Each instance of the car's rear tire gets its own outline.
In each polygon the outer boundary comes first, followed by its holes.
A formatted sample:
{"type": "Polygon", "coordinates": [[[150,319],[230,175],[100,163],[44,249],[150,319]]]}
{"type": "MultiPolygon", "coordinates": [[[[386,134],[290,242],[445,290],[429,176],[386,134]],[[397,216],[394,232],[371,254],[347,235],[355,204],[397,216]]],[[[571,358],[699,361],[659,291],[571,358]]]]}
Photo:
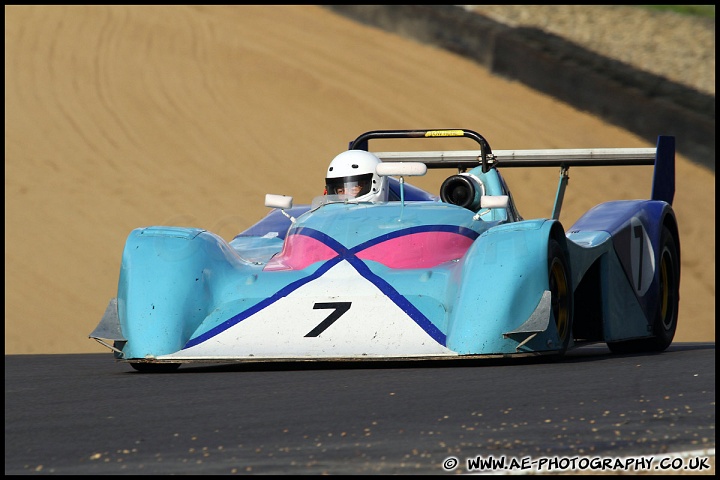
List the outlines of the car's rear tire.
{"type": "Polygon", "coordinates": [[[143,373],[171,373],[175,371],[180,367],[180,363],[159,363],[137,362],[130,362],[130,365],[137,371],[143,373]]]}
{"type": "Polygon", "coordinates": [[[663,227],[660,244],[660,253],[658,266],[659,284],[659,291],[658,295],[659,305],[653,324],[653,337],[627,341],[607,343],[609,349],[615,353],[639,353],[664,351],[672,343],[677,327],[679,304],[680,261],[678,248],[674,237],[667,227],[663,227]]]}
{"type": "Polygon", "coordinates": [[[548,256],[549,286],[551,294],[551,306],[558,334],[559,350],[555,355],[560,358],[565,354],[568,348],[572,334],[573,313],[572,294],[570,282],[570,273],[566,256],[559,242],[554,239],[549,239],[548,256]]]}

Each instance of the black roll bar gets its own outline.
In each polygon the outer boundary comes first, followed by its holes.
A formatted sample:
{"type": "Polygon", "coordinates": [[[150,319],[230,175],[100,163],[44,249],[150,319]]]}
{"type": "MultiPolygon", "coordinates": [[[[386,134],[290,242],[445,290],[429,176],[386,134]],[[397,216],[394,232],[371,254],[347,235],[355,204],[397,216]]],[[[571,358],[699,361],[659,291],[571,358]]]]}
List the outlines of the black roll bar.
{"type": "Polygon", "coordinates": [[[478,164],[482,165],[482,170],[485,174],[491,167],[488,161],[494,158],[491,148],[486,139],[475,131],[462,129],[428,129],[424,130],[380,130],[370,131],[362,134],[349,144],[349,149],[355,149],[369,151],[369,140],[374,139],[405,138],[433,138],[464,137],[469,138],[477,142],[480,147],[480,157],[478,163],[474,163],[470,165],[466,163],[458,163],[457,168],[461,170],[479,165],[478,164]]]}

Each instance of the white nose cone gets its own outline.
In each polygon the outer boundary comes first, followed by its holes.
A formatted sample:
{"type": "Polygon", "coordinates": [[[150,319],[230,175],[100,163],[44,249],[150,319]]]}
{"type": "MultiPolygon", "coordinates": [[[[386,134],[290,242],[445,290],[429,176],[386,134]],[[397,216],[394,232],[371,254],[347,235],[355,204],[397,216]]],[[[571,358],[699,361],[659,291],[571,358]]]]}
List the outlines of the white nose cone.
{"type": "Polygon", "coordinates": [[[322,275],[261,309],[248,304],[246,312],[255,312],[243,319],[244,312],[234,312],[227,317],[236,319],[222,331],[198,344],[162,358],[246,358],[251,359],[274,358],[345,358],[398,357],[438,355],[457,355],[433,338],[428,330],[438,331],[429,323],[423,327],[391,299],[369,280],[365,278],[347,261],[343,260],[322,275]]]}

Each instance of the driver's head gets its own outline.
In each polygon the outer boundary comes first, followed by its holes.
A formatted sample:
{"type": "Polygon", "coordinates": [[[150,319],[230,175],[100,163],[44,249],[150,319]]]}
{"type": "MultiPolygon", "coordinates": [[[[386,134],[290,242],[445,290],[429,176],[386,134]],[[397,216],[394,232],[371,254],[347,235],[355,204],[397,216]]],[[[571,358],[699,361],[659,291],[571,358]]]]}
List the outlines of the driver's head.
{"type": "Polygon", "coordinates": [[[387,178],[379,176],[376,172],[376,167],[381,161],[375,154],[362,150],[348,150],[336,156],[329,165],[326,177],[326,194],[346,194],[353,195],[358,200],[375,202],[380,201],[387,201],[387,178]]]}

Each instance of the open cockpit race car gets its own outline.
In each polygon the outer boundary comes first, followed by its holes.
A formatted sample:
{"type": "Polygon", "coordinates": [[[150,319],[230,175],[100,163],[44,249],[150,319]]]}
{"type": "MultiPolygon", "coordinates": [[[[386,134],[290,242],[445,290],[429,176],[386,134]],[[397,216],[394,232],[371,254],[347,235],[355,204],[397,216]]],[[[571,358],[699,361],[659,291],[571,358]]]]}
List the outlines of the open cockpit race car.
{"type": "Polygon", "coordinates": [[[474,141],[475,150],[373,152],[381,160],[374,172],[387,193],[380,201],[332,193],[316,197],[310,205],[293,205],[292,197],[276,194],[265,195],[270,213],[229,242],[205,229],[154,225],[131,231],[123,252],[117,293],[91,337],[111,349],[115,358],[142,372],[169,372],[184,364],[284,361],[397,360],[484,358],[543,355],[561,357],[571,348],[604,341],[612,352],[661,352],[671,344],[677,327],[680,273],[680,240],[672,204],[675,187],[675,137],[659,136],[656,148],[561,149],[492,151],[486,139],[472,130],[441,129],[437,130],[381,130],[364,133],[351,142],[349,150],[369,151],[370,140],[463,137],[474,141]],[[591,208],[567,229],[558,221],[570,167],[654,165],[650,199],[608,201],[591,208]],[[550,218],[522,219],[500,170],[515,167],[557,167],[560,173],[554,207],[550,218]],[[408,177],[425,174],[429,168],[454,170],[441,185],[439,197],[406,182],[408,177]]]}

